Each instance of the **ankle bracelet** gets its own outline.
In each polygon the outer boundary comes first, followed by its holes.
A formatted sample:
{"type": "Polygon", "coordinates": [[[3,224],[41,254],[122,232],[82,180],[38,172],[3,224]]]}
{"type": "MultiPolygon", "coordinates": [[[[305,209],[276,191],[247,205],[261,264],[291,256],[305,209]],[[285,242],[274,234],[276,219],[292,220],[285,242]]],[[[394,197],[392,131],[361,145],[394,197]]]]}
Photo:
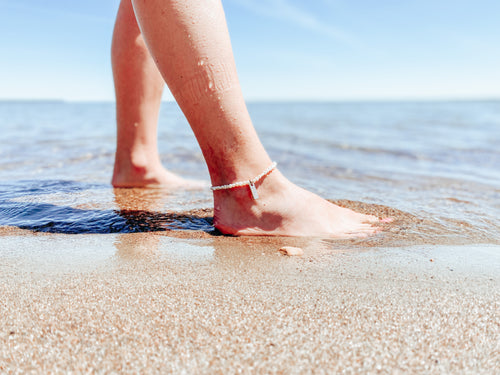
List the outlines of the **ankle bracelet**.
{"type": "Polygon", "coordinates": [[[256,183],[275,169],[278,163],[273,162],[270,166],[257,176],[247,181],[241,181],[226,185],[214,186],[210,187],[212,191],[219,190],[225,190],[234,188],[238,187],[249,186],[253,199],[255,200],[259,199],[259,197],[255,184],[256,183]]]}

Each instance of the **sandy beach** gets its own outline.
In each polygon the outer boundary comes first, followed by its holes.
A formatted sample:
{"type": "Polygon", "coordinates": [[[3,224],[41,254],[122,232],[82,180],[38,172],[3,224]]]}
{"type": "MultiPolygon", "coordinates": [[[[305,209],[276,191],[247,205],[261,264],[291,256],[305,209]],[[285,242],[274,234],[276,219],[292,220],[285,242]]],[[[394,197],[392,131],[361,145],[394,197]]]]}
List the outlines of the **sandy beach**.
{"type": "Polygon", "coordinates": [[[307,239],[232,238],[219,236],[174,238],[166,232],[150,233],[70,235],[34,233],[15,229],[0,236],[2,255],[0,262],[0,372],[5,373],[245,373],[445,373],[496,374],[500,367],[500,249],[498,245],[380,247],[338,246],[335,241],[307,239]],[[283,245],[300,246],[306,252],[300,257],[287,257],[277,251],[283,245]]]}

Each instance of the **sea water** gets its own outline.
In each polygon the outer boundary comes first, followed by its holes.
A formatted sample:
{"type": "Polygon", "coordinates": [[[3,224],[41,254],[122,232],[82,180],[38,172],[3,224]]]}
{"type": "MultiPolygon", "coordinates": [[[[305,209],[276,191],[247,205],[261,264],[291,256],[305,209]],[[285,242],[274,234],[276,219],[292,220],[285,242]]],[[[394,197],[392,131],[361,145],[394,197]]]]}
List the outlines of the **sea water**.
{"type": "MultiPolygon", "coordinates": [[[[353,201],[375,209],[396,212],[403,219],[394,224],[399,230],[387,229],[403,243],[500,243],[500,101],[434,102],[361,102],[249,103],[249,110],[257,130],[272,159],[278,162],[279,169],[292,181],[328,199],[353,201]]],[[[164,191],[156,189],[134,189],[132,196],[128,189],[113,189],[110,184],[116,140],[114,103],[28,102],[4,102],[0,103],[0,231],[14,228],[61,233],[100,233],[169,230],[191,230],[212,231],[211,220],[188,214],[194,210],[212,207],[212,196],[209,188],[189,191],[164,191]]],[[[159,149],[163,163],[167,168],[188,178],[210,181],[202,155],[188,124],[176,103],[162,103],[159,121],[159,149]]]]}

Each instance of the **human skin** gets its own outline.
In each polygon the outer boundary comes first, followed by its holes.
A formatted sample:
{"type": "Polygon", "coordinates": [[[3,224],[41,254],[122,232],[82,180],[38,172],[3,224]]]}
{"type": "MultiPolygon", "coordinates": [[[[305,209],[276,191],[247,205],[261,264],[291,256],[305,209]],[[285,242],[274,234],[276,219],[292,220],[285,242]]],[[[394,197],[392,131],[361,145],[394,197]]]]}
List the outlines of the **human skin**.
{"type": "MultiPolygon", "coordinates": [[[[146,44],[163,77],[187,119],[201,148],[210,174],[212,185],[218,186],[251,179],[266,169],[272,163],[255,131],[245,104],[238,79],[222,5],[219,0],[132,0],[136,17],[146,44]]],[[[331,203],[291,183],[278,170],[274,170],[256,184],[260,196],[258,200],[253,199],[248,188],[244,187],[214,191],[214,226],[223,233],[237,235],[270,235],[303,236],[352,237],[367,236],[379,230],[372,225],[380,220],[373,216],[359,214],[331,203]]]]}
{"type": "Polygon", "coordinates": [[[117,14],[113,36],[111,53],[116,99],[117,143],[112,183],[113,187],[178,187],[188,185],[187,181],[163,168],[158,152],[157,141],[157,124],[162,95],[165,83],[145,44],[136,21],[132,5],[130,0],[122,0],[117,14]]]}

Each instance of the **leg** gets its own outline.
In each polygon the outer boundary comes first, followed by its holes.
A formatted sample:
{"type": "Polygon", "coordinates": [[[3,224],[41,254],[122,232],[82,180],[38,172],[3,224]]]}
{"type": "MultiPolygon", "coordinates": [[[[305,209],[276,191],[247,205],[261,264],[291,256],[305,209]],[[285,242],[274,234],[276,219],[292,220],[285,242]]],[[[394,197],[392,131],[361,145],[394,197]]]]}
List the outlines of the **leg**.
{"type": "Polygon", "coordinates": [[[173,186],[178,186],[184,183],[183,179],[165,170],[162,165],[158,154],[157,143],[157,124],[160,105],[164,85],[164,81],[147,49],[137,24],[130,0],[121,0],[113,35],[112,50],[112,63],[116,96],[117,128],[117,146],[112,184],[116,187],[173,186]]]}
{"type": "MultiPolygon", "coordinates": [[[[272,163],[254,129],[245,105],[238,80],[224,14],[220,0],[133,0],[134,9],[147,44],[164,78],[188,120],[199,143],[206,161],[213,185],[221,185],[248,179],[258,175],[272,163]]],[[[378,221],[375,217],[358,214],[330,203],[290,183],[279,171],[275,170],[257,184],[261,198],[253,201],[247,188],[214,191],[214,225],[224,233],[242,235],[272,235],[311,236],[315,235],[339,237],[364,236],[377,231],[368,223],[378,221]]]]}

